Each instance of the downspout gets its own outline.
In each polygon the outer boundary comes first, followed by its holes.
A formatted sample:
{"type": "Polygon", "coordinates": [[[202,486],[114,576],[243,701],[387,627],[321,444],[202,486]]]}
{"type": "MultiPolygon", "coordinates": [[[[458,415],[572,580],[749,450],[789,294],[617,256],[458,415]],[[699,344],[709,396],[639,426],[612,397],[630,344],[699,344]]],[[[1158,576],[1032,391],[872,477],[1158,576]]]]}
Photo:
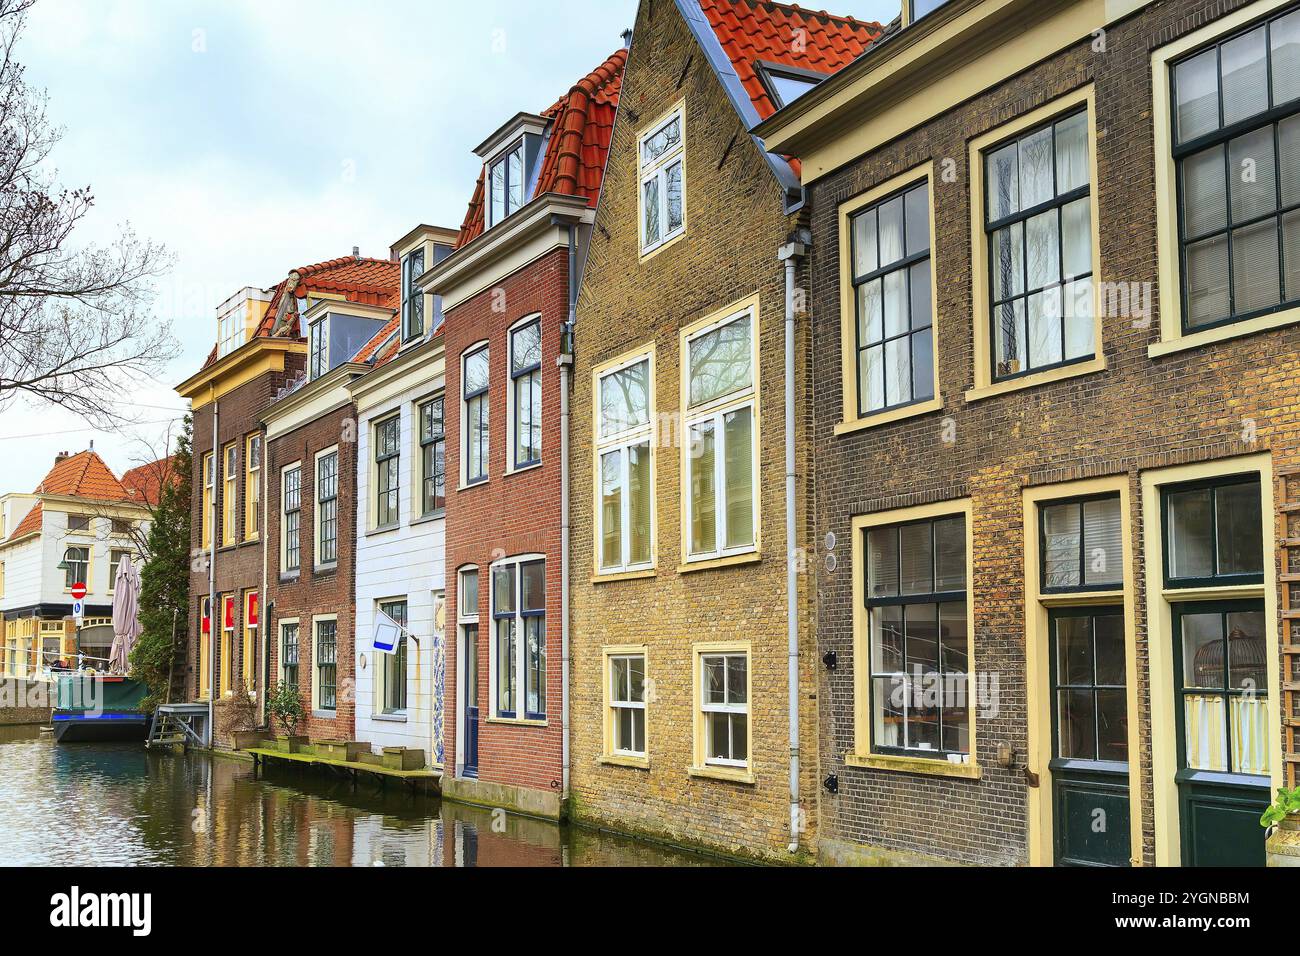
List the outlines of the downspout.
{"type": "MultiPolygon", "coordinates": [[[[209,672],[207,745],[212,748],[215,738],[215,694],[219,645],[217,627],[218,614],[223,613],[224,609],[218,609],[215,589],[217,540],[219,535],[218,520],[218,484],[216,479],[221,462],[219,455],[219,403],[214,399],[212,421],[212,482],[213,486],[210,498],[210,514],[209,595],[209,672]]],[[[205,485],[208,477],[204,472],[201,477],[205,485]]]]}
{"type": "Polygon", "coordinates": [[[568,226],[568,313],[557,362],[560,373],[561,405],[560,435],[561,509],[561,536],[562,692],[562,800],[567,808],[570,792],[570,690],[570,500],[569,477],[570,415],[570,379],[573,363],[573,338],[576,315],[577,287],[577,270],[576,225],[571,222],[568,226]]]}
{"type": "Polygon", "coordinates": [[[785,458],[785,537],[787,552],[787,622],[790,834],[789,853],[798,852],[801,821],[799,794],[799,712],[799,643],[797,557],[795,418],[795,292],[796,272],[799,262],[806,253],[806,245],[793,240],[778,249],[778,260],[784,261],[785,277],[784,363],[784,436],[785,458]]]}
{"type": "Polygon", "coordinates": [[[271,643],[273,606],[268,599],[268,576],[267,571],[270,482],[269,447],[266,429],[262,424],[261,433],[260,489],[262,513],[260,533],[262,549],[262,580],[259,601],[259,635],[262,652],[262,690],[259,696],[259,726],[266,727],[269,723],[267,705],[271,689],[270,652],[271,643]]]}

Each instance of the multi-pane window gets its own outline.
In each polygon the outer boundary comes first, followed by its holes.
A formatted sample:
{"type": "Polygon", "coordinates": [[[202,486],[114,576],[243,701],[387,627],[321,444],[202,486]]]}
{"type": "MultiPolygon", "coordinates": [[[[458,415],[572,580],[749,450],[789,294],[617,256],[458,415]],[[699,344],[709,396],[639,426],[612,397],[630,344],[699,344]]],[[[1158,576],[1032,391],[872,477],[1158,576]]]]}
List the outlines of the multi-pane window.
{"type": "Polygon", "coordinates": [[[258,592],[254,590],[244,591],[243,600],[243,618],[244,624],[242,648],[243,659],[243,682],[247,690],[253,689],[255,682],[255,671],[258,616],[258,592]]]}
{"type": "Polygon", "coordinates": [[[317,542],[316,565],[335,563],[338,555],[338,451],[334,450],[318,457],[316,461],[317,470],[316,485],[317,507],[316,519],[317,529],[317,542]]]}
{"type": "Polygon", "coordinates": [[[322,318],[312,323],[309,327],[309,379],[314,379],[328,372],[328,332],[326,319],[322,318]]]}
{"type": "Polygon", "coordinates": [[[510,358],[513,445],[512,460],[515,468],[538,463],[540,459],[542,400],[541,377],[541,323],[539,318],[510,331],[510,358]]]}
{"type": "Polygon", "coordinates": [[[132,533],[135,527],[134,522],[128,519],[116,518],[110,518],[110,530],[113,535],[127,535],[132,533]]]}
{"type": "Polygon", "coordinates": [[[612,749],[614,753],[632,756],[644,756],[646,752],[646,658],[644,654],[621,654],[609,656],[609,704],[611,711],[612,749]]]}
{"type": "Polygon", "coordinates": [[[1046,503],[1040,506],[1041,556],[1041,587],[1044,592],[1113,588],[1120,586],[1123,572],[1121,507],[1119,495],[1107,495],[1078,500],[1046,503]]]}
{"type": "Polygon", "coordinates": [[[1182,728],[1183,766],[1189,769],[1260,775],[1270,773],[1271,735],[1269,731],[1266,625],[1261,601],[1226,601],[1213,603],[1199,602],[1177,605],[1174,613],[1176,680],[1180,701],[1178,717],[1182,728]]]}
{"type": "Polygon", "coordinates": [[[1164,490],[1166,583],[1170,587],[1191,587],[1263,582],[1264,555],[1261,507],[1261,485],[1257,476],[1238,476],[1187,486],[1175,486],[1164,490]]]}
{"type": "Polygon", "coordinates": [[[701,679],[700,702],[704,724],[704,758],[706,764],[739,767],[747,766],[749,754],[749,715],[748,654],[744,652],[699,655],[701,679]]]}
{"type": "Polygon", "coordinates": [[[115,590],[118,572],[122,559],[130,553],[128,550],[118,549],[112,549],[110,552],[110,559],[108,585],[110,590],[115,590]]]}
{"type": "Polygon", "coordinates": [[[524,145],[521,140],[506,154],[492,164],[488,172],[489,210],[489,227],[496,225],[523,205],[525,189],[524,156],[524,145]]]}
{"type": "Polygon", "coordinates": [[[618,571],[647,566],[652,562],[651,426],[649,392],[650,358],[641,357],[604,373],[599,379],[598,474],[600,501],[598,520],[599,567],[603,571],[618,571]]]}
{"type": "Polygon", "coordinates": [[[969,666],[965,516],[959,515],[874,527],[866,531],[868,639],[871,711],[872,752],[942,757],[969,753],[969,713],[963,691],[969,666]]]}
{"type": "Polygon", "coordinates": [[[464,441],[465,480],[467,484],[484,480],[488,477],[489,435],[489,351],[486,345],[465,356],[463,363],[463,399],[465,424],[464,441]]]}
{"type": "Polygon", "coordinates": [[[935,395],[928,183],[920,182],[853,215],[851,231],[854,294],[856,309],[856,363],[858,410],[859,416],[928,399],[935,395]]]}
{"type": "Polygon", "coordinates": [[[222,545],[235,544],[237,511],[237,447],[233,443],[226,446],[223,453],[224,463],[222,499],[222,545]]]}
{"type": "Polygon", "coordinates": [[[492,650],[495,679],[494,705],[497,717],[537,719],[545,719],[546,642],[545,637],[545,562],[541,559],[523,561],[508,561],[492,568],[492,612],[495,631],[492,650]],[[523,674],[521,702],[519,678],[523,674]]]}
{"type": "Polygon", "coordinates": [[[405,712],[407,705],[407,637],[405,629],[407,625],[407,602],[403,600],[380,602],[379,609],[403,629],[399,636],[393,653],[381,655],[383,663],[383,693],[382,704],[383,712],[388,713],[405,712]]]}
{"type": "Polygon", "coordinates": [[[245,482],[245,538],[256,537],[260,529],[260,514],[262,439],[261,434],[253,434],[246,439],[245,482]]]}
{"type": "Polygon", "coordinates": [[[416,286],[415,281],[424,271],[424,248],[419,248],[407,254],[402,262],[401,285],[402,305],[402,337],[404,341],[419,337],[424,333],[424,293],[416,286]]]}
{"type": "Polygon", "coordinates": [[[284,683],[291,687],[298,687],[299,661],[299,624],[295,622],[286,622],[281,624],[281,666],[284,683]]]}
{"type": "Polygon", "coordinates": [[[1244,30],[1173,64],[1171,72],[1173,115],[1173,156],[1177,170],[1184,331],[1193,331],[1262,314],[1300,302],[1300,11],[1293,11],[1244,30]]]}
{"type": "Polygon", "coordinates": [[[421,514],[426,516],[445,508],[445,437],[444,396],[438,396],[419,406],[421,461],[421,514]]]}
{"type": "Polygon", "coordinates": [[[375,469],[375,527],[384,527],[397,524],[399,520],[400,450],[400,417],[395,415],[376,424],[374,429],[375,447],[374,453],[375,469]]]}
{"type": "Polygon", "coordinates": [[[752,550],[756,542],[755,455],[754,417],[755,409],[753,330],[754,312],[747,310],[693,334],[687,341],[687,416],[685,424],[688,434],[684,453],[688,458],[688,484],[687,505],[688,557],[692,559],[720,556],[752,550]]]}
{"type": "Polygon", "coordinates": [[[71,589],[75,583],[87,583],[90,554],[90,548],[86,546],[73,546],[66,549],[64,554],[65,576],[65,589],[71,589]]]}
{"type": "Polygon", "coordinates": [[[90,531],[90,516],[82,514],[69,514],[67,517],[67,527],[69,531],[90,531]]]}
{"type": "Polygon", "coordinates": [[[214,459],[212,453],[205,453],[202,458],[203,466],[201,533],[202,546],[206,548],[212,544],[213,516],[212,512],[215,492],[215,474],[214,459]]]}
{"type": "Polygon", "coordinates": [[[316,633],[315,657],[317,673],[317,699],[318,707],[323,710],[335,710],[337,706],[337,622],[333,620],[320,620],[315,623],[316,633]]]}
{"type": "Polygon", "coordinates": [[[1092,282],[1093,278],[1088,113],[1082,110],[1039,127],[984,152],[986,206],[984,213],[987,239],[994,378],[1005,379],[1092,358],[1095,352],[1092,282]]]}
{"type": "Polygon", "coordinates": [[[639,164],[641,188],[641,246],[643,252],[649,252],[684,231],[684,160],[683,115],[680,110],[641,137],[639,145],[639,164]]]}
{"type": "Polygon", "coordinates": [[[283,513],[282,526],[284,570],[294,571],[300,568],[301,483],[301,467],[295,466],[284,471],[282,479],[282,507],[283,513]]]}
{"type": "Polygon", "coordinates": [[[218,357],[225,356],[243,344],[245,334],[245,306],[242,305],[220,316],[218,320],[218,357]]]}
{"type": "Polygon", "coordinates": [[[1124,618],[1119,610],[1069,609],[1054,613],[1052,635],[1053,650],[1052,699],[1056,739],[1055,755],[1063,759],[1127,762],[1129,758],[1128,738],[1124,618]]]}

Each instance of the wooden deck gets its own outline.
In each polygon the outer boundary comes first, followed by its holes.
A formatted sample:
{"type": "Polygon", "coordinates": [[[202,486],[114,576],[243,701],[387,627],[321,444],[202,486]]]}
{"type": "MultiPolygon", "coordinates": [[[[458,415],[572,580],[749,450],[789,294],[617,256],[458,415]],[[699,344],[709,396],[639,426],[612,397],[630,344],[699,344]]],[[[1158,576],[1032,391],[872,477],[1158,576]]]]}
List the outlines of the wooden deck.
{"type": "Polygon", "coordinates": [[[441,771],[424,769],[418,770],[399,770],[373,764],[302,753],[292,753],[270,748],[249,748],[243,751],[253,756],[255,768],[265,760],[278,760],[306,765],[323,767],[350,777],[355,781],[362,775],[373,777],[382,786],[389,780],[400,782],[414,789],[432,790],[435,794],[440,791],[441,771]]]}

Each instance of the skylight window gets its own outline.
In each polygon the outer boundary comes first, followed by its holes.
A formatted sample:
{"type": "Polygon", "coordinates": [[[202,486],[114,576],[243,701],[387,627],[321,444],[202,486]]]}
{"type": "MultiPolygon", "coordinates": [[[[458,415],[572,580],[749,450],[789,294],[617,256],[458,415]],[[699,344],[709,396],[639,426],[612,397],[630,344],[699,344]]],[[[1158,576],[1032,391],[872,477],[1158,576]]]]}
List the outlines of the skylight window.
{"type": "Polygon", "coordinates": [[[812,89],[825,78],[822,74],[783,65],[763,63],[760,69],[761,77],[775,105],[779,109],[791,103],[812,89]]]}

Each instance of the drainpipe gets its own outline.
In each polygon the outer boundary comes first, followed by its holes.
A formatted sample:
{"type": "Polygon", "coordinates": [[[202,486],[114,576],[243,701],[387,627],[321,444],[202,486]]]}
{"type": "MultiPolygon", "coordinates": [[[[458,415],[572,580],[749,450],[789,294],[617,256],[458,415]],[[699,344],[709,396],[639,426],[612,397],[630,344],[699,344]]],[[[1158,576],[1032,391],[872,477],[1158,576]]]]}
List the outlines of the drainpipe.
{"type": "MultiPolygon", "coordinates": [[[[212,452],[213,486],[211,495],[209,520],[211,529],[209,563],[209,685],[207,743],[211,749],[215,737],[215,715],[214,711],[219,642],[217,626],[218,614],[225,611],[217,607],[215,589],[217,543],[219,534],[218,521],[218,484],[216,479],[221,462],[219,454],[219,403],[214,399],[212,421],[212,452]]],[[[201,477],[206,485],[207,474],[202,472],[201,477]]]]}
{"type": "Polygon", "coordinates": [[[797,557],[795,541],[797,532],[796,510],[795,401],[795,282],[797,266],[808,250],[802,242],[792,241],[779,248],[777,259],[784,262],[785,283],[784,354],[784,436],[785,458],[785,538],[787,550],[787,612],[788,698],[790,830],[789,852],[794,853],[799,849],[800,815],[799,790],[799,649],[797,557]]]}
{"type": "Polygon", "coordinates": [[[570,670],[570,501],[569,478],[570,412],[570,379],[573,362],[573,336],[576,317],[577,285],[576,225],[571,222],[568,226],[568,315],[562,337],[560,354],[557,360],[560,372],[561,404],[560,438],[561,502],[561,560],[562,572],[561,589],[562,641],[562,801],[568,802],[570,789],[570,696],[569,692],[570,670]]]}
{"type": "Polygon", "coordinates": [[[259,642],[262,652],[262,671],[261,692],[259,696],[259,727],[269,726],[269,716],[267,712],[267,703],[270,690],[270,655],[273,605],[268,599],[268,576],[267,572],[270,482],[269,448],[266,427],[261,425],[260,491],[262,514],[259,532],[262,548],[262,568],[261,589],[259,593],[259,642]]]}

